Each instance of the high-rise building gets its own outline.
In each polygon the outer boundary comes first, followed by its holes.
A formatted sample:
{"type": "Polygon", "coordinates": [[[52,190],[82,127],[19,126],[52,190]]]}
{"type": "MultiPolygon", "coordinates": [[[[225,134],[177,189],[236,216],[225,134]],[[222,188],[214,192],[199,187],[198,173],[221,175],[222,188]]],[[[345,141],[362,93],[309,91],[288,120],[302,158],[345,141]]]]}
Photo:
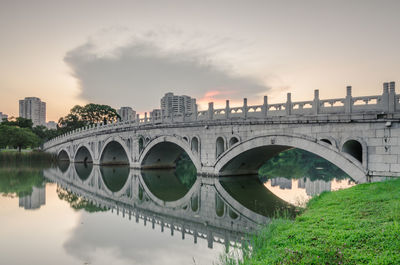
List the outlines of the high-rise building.
{"type": "Polygon", "coordinates": [[[46,126],[46,103],[41,101],[39,98],[35,97],[27,97],[23,100],[19,100],[19,117],[25,118],[27,119],[31,119],[33,123],[33,126],[36,126],[41,125],[46,126]]]}
{"type": "Polygon", "coordinates": [[[1,112],[0,113],[0,124],[3,120],[4,119],[8,119],[8,115],[4,114],[1,112]]]}
{"type": "Polygon", "coordinates": [[[172,113],[192,113],[195,111],[196,103],[196,99],[185,95],[181,96],[175,95],[170,92],[165,94],[163,98],[161,100],[161,110],[163,114],[168,116],[172,113]]]}
{"type": "Polygon", "coordinates": [[[33,186],[32,189],[32,193],[29,195],[19,197],[19,207],[22,207],[27,210],[36,209],[40,208],[43,205],[45,205],[46,199],[46,190],[45,186],[41,187],[37,187],[33,186]]]}
{"type": "Polygon", "coordinates": [[[57,129],[57,123],[54,121],[48,121],[46,125],[47,129],[57,129]]]}
{"type": "Polygon", "coordinates": [[[134,120],[136,116],[136,111],[135,111],[130,107],[121,107],[121,108],[117,110],[117,112],[120,116],[121,117],[121,121],[125,121],[134,120]]]}

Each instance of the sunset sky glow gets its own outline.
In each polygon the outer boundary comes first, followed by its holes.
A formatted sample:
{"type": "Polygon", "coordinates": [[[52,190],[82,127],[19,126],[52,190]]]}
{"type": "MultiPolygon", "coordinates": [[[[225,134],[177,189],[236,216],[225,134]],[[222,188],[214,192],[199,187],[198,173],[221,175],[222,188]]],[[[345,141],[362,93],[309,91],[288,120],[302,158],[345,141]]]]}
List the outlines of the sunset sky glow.
{"type": "Polygon", "coordinates": [[[400,55],[398,46],[400,42],[400,1],[390,0],[377,1],[357,0],[319,1],[315,0],[295,1],[180,1],[176,0],[166,1],[89,1],[18,1],[2,0],[0,6],[0,94],[0,111],[11,116],[18,116],[18,100],[30,96],[39,97],[47,103],[47,120],[56,120],[67,113],[75,104],[95,103],[108,104],[113,107],[130,106],[141,113],[159,107],[159,100],[167,91],[197,97],[201,109],[206,108],[209,101],[213,101],[216,107],[224,107],[226,98],[231,100],[231,106],[241,105],[245,96],[251,104],[262,104],[263,95],[268,95],[270,103],[285,102],[287,92],[292,92],[292,100],[312,100],[314,89],[320,89],[320,98],[344,97],[346,85],[353,85],[353,95],[376,95],[382,92],[382,83],[386,81],[399,81],[400,55]]]}

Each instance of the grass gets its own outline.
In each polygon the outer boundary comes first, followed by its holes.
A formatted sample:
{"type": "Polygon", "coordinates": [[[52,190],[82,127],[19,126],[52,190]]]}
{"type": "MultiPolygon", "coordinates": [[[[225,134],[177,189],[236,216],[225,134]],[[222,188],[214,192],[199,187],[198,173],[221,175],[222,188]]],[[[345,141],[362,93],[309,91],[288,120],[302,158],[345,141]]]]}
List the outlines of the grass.
{"type": "Polygon", "coordinates": [[[4,150],[0,152],[0,166],[10,166],[15,167],[22,166],[27,167],[25,166],[36,167],[51,166],[56,160],[55,155],[43,152],[37,151],[26,152],[22,152],[8,151],[4,150]]]}
{"type": "Polygon", "coordinates": [[[222,255],[221,264],[400,264],[400,179],[377,183],[363,184],[344,190],[324,193],[310,200],[305,211],[293,221],[285,219],[276,219],[251,239],[251,247],[243,247],[243,258],[235,259],[233,254],[222,255]]]}

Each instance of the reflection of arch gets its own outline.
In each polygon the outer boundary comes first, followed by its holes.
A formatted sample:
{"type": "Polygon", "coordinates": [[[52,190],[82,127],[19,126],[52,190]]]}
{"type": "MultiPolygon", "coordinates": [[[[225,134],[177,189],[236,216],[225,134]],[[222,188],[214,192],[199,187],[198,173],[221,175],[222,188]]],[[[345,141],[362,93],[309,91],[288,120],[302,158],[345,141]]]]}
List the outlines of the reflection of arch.
{"type": "Polygon", "coordinates": [[[93,164],[91,163],[74,163],[75,170],[80,180],[81,179],[82,181],[86,181],[90,176],[92,172],[93,166],[93,164]]]}
{"type": "Polygon", "coordinates": [[[292,148],[299,148],[315,154],[329,161],[339,167],[357,182],[366,182],[366,173],[359,161],[351,157],[345,156],[341,153],[327,146],[317,143],[316,139],[298,135],[267,135],[255,137],[243,142],[239,143],[223,154],[217,159],[214,168],[216,174],[226,175],[257,174],[260,166],[265,163],[268,159],[285,150],[292,148]]]}
{"type": "Polygon", "coordinates": [[[101,178],[100,178],[102,182],[106,188],[107,193],[121,193],[120,191],[124,192],[127,184],[128,184],[128,180],[130,171],[130,168],[126,166],[112,166],[114,167],[107,166],[103,166],[105,167],[100,167],[101,178]]]}
{"type": "Polygon", "coordinates": [[[100,164],[105,165],[126,165],[130,164],[129,152],[123,140],[118,137],[112,137],[107,140],[104,145],[100,154],[100,164]]]}
{"type": "Polygon", "coordinates": [[[359,161],[359,162],[363,163],[363,147],[361,143],[357,140],[353,139],[348,139],[350,140],[345,141],[342,146],[342,152],[344,152],[350,155],[359,161]]]}
{"type": "Polygon", "coordinates": [[[196,153],[200,152],[199,151],[199,140],[197,136],[194,136],[191,141],[191,150],[196,153]]]}
{"type": "Polygon", "coordinates": [[[142,170],[139,175],[139,181],[140,185],[143,189],[150,200],[159,205],[169,208],[176,208],[180,207],[184,205],[188,205],[195,193],[199,191],[201,183],[201,181],[197,177],[196,181],[186,194],[181,198],[175,201],[164,201],[157,197],[149,188],[143,178],[142,174],[147,171],[142,170]]]}
{"type": "MultiPolygon", "coordinates": [[[[259,224],[267,223],[270,219],[247,208],[241,204],[229,194],[221,184],[218,178],[214,178],[214,184],[216,191],[216,196],[218,196],[223,200],[225,205],[234,212],[240,213],[241,216],[246,218],[251,221],[256,223],[259,224]]],[[[233,214],[229,213],[231,219],[236,219],[237,217],[233,214]]]]}
{"type": "Polygon", "coordinates": [[[188,155],[198,171],[200,171],[201,165],[199,157],[196,155],[194,155],[190,148],[188,143],[182,140],[172,136],[161,136],[151,141],[145,148],[140,156],[139,161],[142,168],[171,168],[175,167],[175,162],[178,157],[184,152],[188,155]]]}
{"type": "Polygon", "coordinates": [[[58,153],[57,156],[57,160],[62,161],[70,161],[70,156],[66,150],[65,149],[61,149],[58,153]]]}
{"type": "Polygon", "coordinates": [[[234,145],[239,142],[239,138],[235,136],[234,136],[230,138],[229,143],[229,148],[233,146],[234,145]]]}
{"type": "Polygon", "coordinates": [[[225,141],[223,137],[218,137],[216,141],[216,157],[218,158],[225,150],[225,141]]]}
{"type": "Polygon", "coordinates": [[[74,160],[75,163],[92,163],[93,161],[93,154],[90,148],[86,145],[83,144],[79,146],[76,152],[74,160]]]}

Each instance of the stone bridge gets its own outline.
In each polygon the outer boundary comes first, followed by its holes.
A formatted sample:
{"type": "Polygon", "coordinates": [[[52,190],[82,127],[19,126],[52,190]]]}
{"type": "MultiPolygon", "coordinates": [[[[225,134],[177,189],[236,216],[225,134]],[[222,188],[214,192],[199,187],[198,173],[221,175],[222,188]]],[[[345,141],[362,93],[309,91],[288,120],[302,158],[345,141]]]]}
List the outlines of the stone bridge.
{"type": "Polygon", "coordinates": [[[226,108],[214,109],[213,103],[209,103],[208,110],[164,116],[147,116],[130,121],[107,124],[97,124],[81,128],[46,142],[43,147],[45,151],[57,154],[59,159],[74,162],[90,162],[97,165],[116,164],[129,164],[131,168],[165,168],[174,167],[176,159],[185,151],[197,168],[198,175],[230,175],[256,174],[260,166],[278,153],[291,148],[299,148],[315,154],[335,164],[358,182],[364,182],[371,176],[400,176],[400,130],[399,126],[400,110],[399,96],[395,92],[395,82],[383,84],[383,94],[376,96],[352,97],[351,87],[347,87],[346,98],[328,99],[319,99],[319,90],[315,90],[313,101],[292,102],[289,92],[286,103],[270,104],[266,96],[262,105],[248,106],[246,98],[241,107],[231,107],[226,100],[226,108]]]}
{"type": "MultiPolygon", "coordinates": [[[[113,171],[107,172],[107,167],[101,168],[97,165],[86,167],[70,163],[66,167],[52,168],[44,170],[44,176],[49,180],[56,183],[61,187],[89,201],[98,207],[109,209],[130,219],[134,218],[137,222],[141,221],[145,224],[150,223],[153,229],[158,225],[163,233],[164,229],[170,229],[172,235],[179,232],[183,239],[187,236],[192,236],[196,244],[198,237],[207,240],[210,248],[216,243],[232,246],[241,242],[249,232],[255,231],[259,225],[267,223],[269,219],[244,207],[227,193],[216,178],[204,178],[199,176],[191,188],[181,197],[171,201],[165,201],[152,191],[143,178],[144,171],[132,169],[125,167],[113,167],[113,171]],[[117,175],[123,179],[118,186],[107,181],[107,177],[114,180],[117,175]]],[[[281,205],[285,204],[282,200],[281,205]]]]}

